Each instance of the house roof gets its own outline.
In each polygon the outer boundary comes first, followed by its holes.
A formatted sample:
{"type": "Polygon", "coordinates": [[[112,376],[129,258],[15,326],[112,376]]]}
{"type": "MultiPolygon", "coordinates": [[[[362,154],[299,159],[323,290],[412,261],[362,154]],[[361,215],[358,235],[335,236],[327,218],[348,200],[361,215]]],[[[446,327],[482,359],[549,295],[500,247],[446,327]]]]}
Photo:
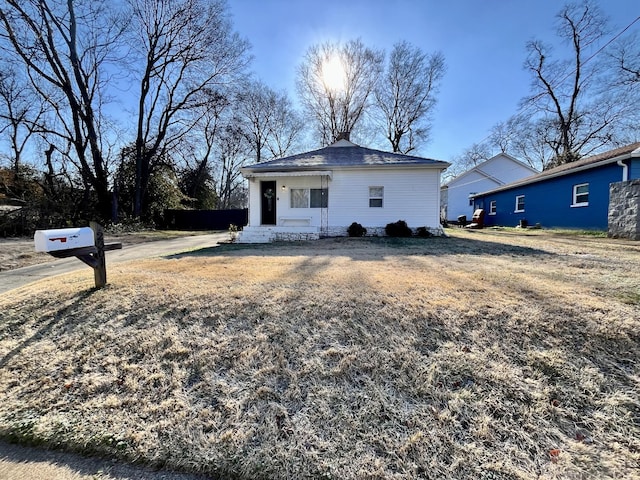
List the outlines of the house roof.
{"type": "Polygon", "coordinates": [[[500,158],[505,158],[522,167],[529,170],[532,174],[539,173],[536,169],[525,163],[506,153],[501,152],[469,169],[453,178],[445,184],[443,186],[444,189],[453,184],[459,183],[463,178],[475,172],[486,178],[492,180],[500,186],[505,182],[489,174],[482,170],[482,167],[494,162],[500,158]]]}
{"type": "Polygon", "coordinates": [[[403,166],[414,166],[429,167],[444,170],[451,164],[447,162],[408,155],[386,152],[359,146],[346,140],[340,140],[332,145],[316,150],[247,166],[241,169],[242,173],[273,172],[314,170],[338,167],[380,167],[403,166]]]}
{"type": "Polygon", "coordinates": [[[567,175],[579,171],[593,168],[633,157],[640,157],[640,142],[636,142],[622,147],[611,150],[573,162],[564,164],[541,172],[535,175],[524,178],[485,192],[480,193],[474,196],[481,196],[487,194],[506,190],[546,180],[552,178],[567,175]]]}

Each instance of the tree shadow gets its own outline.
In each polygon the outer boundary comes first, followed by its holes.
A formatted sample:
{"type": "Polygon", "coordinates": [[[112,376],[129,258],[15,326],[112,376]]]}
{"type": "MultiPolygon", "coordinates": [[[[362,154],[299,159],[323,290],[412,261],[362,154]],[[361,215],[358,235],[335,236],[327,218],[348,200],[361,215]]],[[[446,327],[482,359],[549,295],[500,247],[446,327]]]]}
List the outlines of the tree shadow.
{"type": "MultiPolygon", "coordinates": [[[[11,360],[25,349],[49,334],[53,328],[63,323],[70,323],[67,314],[77,307],[80,304],[91,297],[99,289],[93,288],[82,292],[78,292],[74,300],[62,309],[56,312],[55,316],[41,324],[37,330],[33,334],[11,350],[0,359],[0,368],[4,368],[11,360]]],[[[4,335],[8,329],[11,329],[13,325],[6,325],[5,323],[2,333],[4,335]]]]}
{"type": "Polygon", "coordinates": [[[360,238],[335,237],[311,241],[291,242],[275,242],[267,244],[224,244],[166,256],[164,258],[171,259],[226,256],[231,257],[254,256],[275,257],[336,255],[334,256],[347,256],[354,260],[384,260],[386,256],[453,256],[460,255],[483,256],[521,256],[525,257],[548,256],[555,256],[556,254],[545,249],[514,245],[478,238],[437,237],[421,238],[366,237],[360,238]]]}

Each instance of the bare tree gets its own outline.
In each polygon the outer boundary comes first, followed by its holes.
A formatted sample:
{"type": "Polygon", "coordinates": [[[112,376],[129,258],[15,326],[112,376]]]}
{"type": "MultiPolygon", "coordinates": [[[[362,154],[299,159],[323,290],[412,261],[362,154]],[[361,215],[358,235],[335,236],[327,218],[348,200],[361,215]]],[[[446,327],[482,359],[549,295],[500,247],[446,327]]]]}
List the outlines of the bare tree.
{"type": "Polygon", "coordinates": [[[626,114],[627,107],[622,104],[608,92],[603,93],[603,82],[609,81],[598,75],[597,62],[588,63],[598,42],[607,32],[607,20],[598,7],[589,0],[579,4],[571,4],[564,7],[557,16],[557,33],[559,38],[571,46],[573,57],[568,61],[551,60],[551,47],[538,40],[527,43],[528,56],[524,66],[532,73],[532,94],[523,101],[524,109],[532,109],[536,116],[537,128],[541,134],[540,139],[552,150],[552,159],[546,163],[546,167],[576,160],[614,141],[617,122],[626,114]]]}
{"type": "Polygon", "coordinates": [[[382,72],[383,53],[366,47],[360,40],[351,40],[344,44],[333,43],[329,42],[309,48],[298,70],[297,81],[297,89],[303,105],[318,131],[321,143],[325,145],[333,142],[341,135],[349,136],[357,126],[370,102],[370,98],[382,72]]]}
{"type": "Polygon", "coordinates": [[[289,154],[298,147],[300,141],[305,128],[305,124],[303,119],[299,113],[294,108],[291,101],[285,92],[276,95],[275,109],[271,118],[267,147],[270,153],[272,158],[281,158],[289,154]]]}
{"type": "Polygon", "coordinates": [[[255,155],[256,162],[261,162],[263,159],[263,151],[265,150],[270,132],[272,118],[275,113],[276,97],[276,92],[271,89],[261,82],[253,80],[243,84],[236,95],[236,113],[240,121],[240,131],[251,147],[255,155]]]}
{"type": "Polygon", "coordinates": [[[452,179],[488,159],[492,157],[492,151],[490,145],[486,142],[478,142],[465,149],[462,154],[459,155],[452,159],[451,164],[443,176],[443,181],[447,182],[452,179]]]}
{"type": "Polygon", "coordinates": [[[265,153],[272,158],[286,155],[297,140],[304,127],[303,123],[285,92],[278,93],[261,82],[253,80],[243,84],[236,96],[236,106],[235,110],[239,120],[242,133],[254,152],[256,162],[263,162],[265,153]]]}
{"type": "Polygon", "coordinates": [[[548,159],[552,157],[553,153],[548,146],[547,134],[554,131],[550,128],[546,128],[544,121],[533,121],[525,115],[514,115],[505,121],[497,123],[492,129],[486,143],[489,149],[507,153],[527,163],[534,168],[542,170],[548,159]]]}
{"type": "Polygon", "coordinates": [[[224,209],[231,208],[236,208],[242,206],[237,204],[238,195],[238,191],[242,189],[243,179],[241,175],[240,168],[247,163],[251,157],[251,149],[237,126],[232,124],[227,126],[216,138],[216,152],[218,159],[214,167],[219,203],[218,208],[224,209]]]}
{"type": "Polygon", "coordinates": [[[623,38],[614,45],[609,53],[610,58],[618,76],[618,81],[624,85],[631,85],[640,83],[640,48],[638,44],[640,37],[637,33],[623,38]]]}
{"type": "Polygon", "coordinates": [[[445,61],[442,53],[425,54],[421,49],[403,41],[394,45],[389,58],[387,69],[375,91],[376,104],[382,113],[385,127],[385,135],[391,144],[393,152],[407,153],[415,149],[420,142],[424,142],[428,139],[430,128],[430,116],[436,103],[436,95],[440,81],[445,73],[445,61]]]}
{"type": "Polygon", "coordinates": [[[181,180],[183,192],[193,201],[196,208],[215,208],[217,204],[217,196],[212,174],[216,161],[216,141],[228,120],[231,104],[229,92],[206,89],[199,93],[199,106],[195,114],[199,120],[188,135],[184,137],[177,148],[176,155],[180,155],[182,159],[182,165],[181,180]]]}
{"type": "Polygon", "coordinates": [[[248,43],[232,32],[231,24],[226,11],[226,3],[222,0],[131,0],[136,35],[135,50],[143,64],[142,73],[139,79],[138,107],[135,146],[136,170],[134,216],[140,216],[143,209],[143,200],[150,176],[154,167],[153,158],[164,158],[167,151],[176,145],[196,124],[198,120],[193,114],[199,105],[199,93],[206,89],[214,89],[233,80],[235,76],[243,70],[249,61],[248,43]]]}
{"type": "Polygon", "coordinates": [[[107,78],[106,67],[110,60],[111,48],[119,37],[125,24],[121,19],[115,20],[113,12],[117,12],[112,3],[98,0],[91,2],[75,2],[71,0],[4,0],[0,7],[0,36],[11,57],[11,61],[24,67],[33,88],[48,105],[53,114],[54,120],[49,126],[41,125],[41,134],[54,137],[54,142],[73,145],[73,154],[68,159],[75,164],[85,184],[96,192],[100,213],[104,219],[110,216],[110,202],[108,161],[102,152],[101,109],[105,99],[101,95],[107,78]]]}
{"type": "Polygon", "coordinates": [[[19,78],[17,72],[10,67],[2,68],[0,75],[0,134],[5,134],[8,140],[10,148],[10,162],[14,173],[18,174],[22,161],[22,155],[34,133],[35,127],[39,125],[45,112],[44,102],[37,96],[25,79],[19,78]]]}

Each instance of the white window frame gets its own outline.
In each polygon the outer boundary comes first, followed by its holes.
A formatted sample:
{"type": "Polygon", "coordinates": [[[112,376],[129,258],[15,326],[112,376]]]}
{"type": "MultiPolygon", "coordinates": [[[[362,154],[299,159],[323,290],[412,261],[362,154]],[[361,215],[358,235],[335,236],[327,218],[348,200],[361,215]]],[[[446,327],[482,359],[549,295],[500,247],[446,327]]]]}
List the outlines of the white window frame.
{"type": "Polygon", "coordinates": [[[583,183],[581,184],[577,184],[573,186],[573,190],[572,201],[571,207],[584,207],[589,205],[588,197],[589,195],[589,183],[583,183]],[[578,193],[578,188],[587,186],[587,193],[578,193]],[[587,201],[581,201],[583,202],[578,201],[578,197],[583,195],[587,195],[587,201]]]}
{"type": "Polygon", "coordinates": [[[525,203],[524,198],[525,200],[525,195],[517,195],[515,198],[515,208],[514,213],[520,213],[525,212],[525,203]],[[522,201],[523,208],[519,209],[520,198],[522,201]]]}
{"type": "Polygon", "coordinates": [[[294,209],[303,208],[309,208],[310,198],[310,193],[308,188],[290,188],[290,208],[294,209]],[[305,195],[306,205],[302,206],[294,206],[294,192],[298,191],[306,192],[303,194],[305,195]]]}
{"type": "Polygon", "coordinates": [[[384,186],[369,186],[369,208],[384,208],[384,186]],[[372,205],[372,200],[376,201],[379,200],[381,205],[372,205]],[[378,190],[379,189],[381,193],[380,195],[373,195],[378,192],[373,192],[374,189],[378,190]]]}
{"type": "Polygon", "coordinates": [[[497,209],[497,204],[496,200],[492,200],[491,202],[490,200],[489,211],[489,215],[496,215],[497,209]]]}
{"type": "MultiPolygon", "coordinates": [[[[326,197],[328,197],[328,189],[306,188],[290,188],[290,208],[294,209],[305,208],[323,208],[322,206],[314,207],[311,206],[311,190],[326,190],[326,197]],[[304,191],[305,195],[306,205],[304,206],[294,206],[293,203],[294,191],[304,191]]],[[[327,207],[328,205],[328,198],[327,200],[327,207]]]]}

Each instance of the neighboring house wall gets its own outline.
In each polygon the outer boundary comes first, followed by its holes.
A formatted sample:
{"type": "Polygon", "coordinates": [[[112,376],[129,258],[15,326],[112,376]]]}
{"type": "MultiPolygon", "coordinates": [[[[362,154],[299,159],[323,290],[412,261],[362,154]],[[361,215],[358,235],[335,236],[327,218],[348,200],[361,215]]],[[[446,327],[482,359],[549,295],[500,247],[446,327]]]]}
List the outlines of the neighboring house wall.
{"type": "Polygon", "coordinates": [[[448,200],[446,208],[447,212],[446,216],[448,220],[456,220],[459,216],[464,215],[470,220],[473,214],[473,203],[471,203],[468,195],[490,190],[503,184],[490,179],[476,171],[470,171],[456,182],[452,181],[447,186],[447,190],[448,200]]]}
{"type": "Polygon", "coordinates": [[[447,220],[455,220],[461,215],[465,215],[470,220],[474,210],[474,205],[470,201],[469,195],[491,190],[505,184],[534,175],[538,172],[533,168],[506,154],[501,153],[467,171],[449,182],[446,187],[447,193],[447,201],[445,207],[447,220]]]}
{"type": "Polygon", "coordinates": [[[581,171],[496,192],[490,192],[476,198],[475,208],[484,208],[486,212],[485,225],[517,226],[522,219],[526,219],[530,226],[539,222],[543,227],[555,227],[597,229],[607,230],[608,221],[609,185],[614,182],[619,182],[622,177],[622,168],[613,163],[599,167],[581,171]],[[573,206],[574,194],[574,186],[588,183],[588,206],[573,206]],[[515,212],[516,197],[524,195],[524,212],[515,212]],[[495,213],[491,214],[491,202],[495,202],[495,213]]]}

